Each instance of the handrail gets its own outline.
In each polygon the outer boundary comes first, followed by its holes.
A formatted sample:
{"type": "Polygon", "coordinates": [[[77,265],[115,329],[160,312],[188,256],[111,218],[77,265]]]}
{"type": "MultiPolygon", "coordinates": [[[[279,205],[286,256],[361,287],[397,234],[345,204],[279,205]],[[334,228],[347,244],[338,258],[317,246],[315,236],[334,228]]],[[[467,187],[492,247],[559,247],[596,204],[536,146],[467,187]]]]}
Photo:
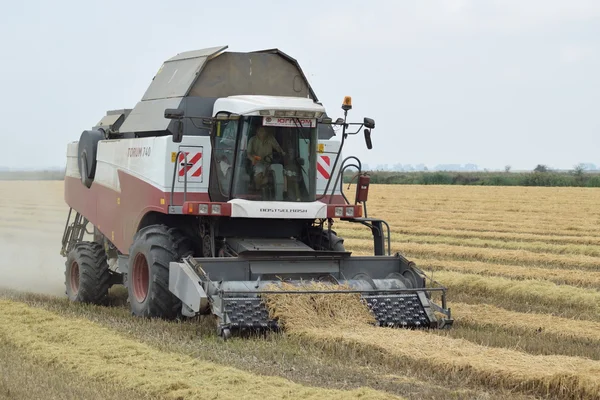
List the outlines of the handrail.
{"type": "MultiPolygon", "coordinates": [[[[348,156],[342,160],[339,173],[336,176],[334,184],[332,188],[331,196],[329,202],[331,205],[331,201],[335,193],[335,189],[339,180],[340,185],[340,189],[341,193],[347,204],[350,204],[343,191],[343,177],[340,181],[340,178],[343,174],[346,168],[353,167],[357,168],[359,172],[362,172],[362,164],[360,160],[355,156],[348,156]],[[349,159],[354,159],[358,164],[358,166],[355,164],[344,165],[349,159]]],[[[326,188],[324,195],[327,195],[328,188],[326,188]]],[[[335,167],[331,171],[335,171],[335,167]]]]}
{"type": "Polygon", "coordinates": [[[368,221],[378,221],[382,223],[386,226],[387,230],[387,250],[388,256],[391,255],[391,232],[389,224],[384,220],[380,219],[364,218],[363,220],[359,219],[351,219],[348,221],[355,223],[359,223],[371,229],[376,229],[373,225],[368,223],[368,221]]]}
{"type": "MultiPolygon", "coordinates": [[[[173,171],[172,185],[170,195],[170,199],[169,206],[173,206],[173,202],[174,192],[176,173],[178,169],[178,160],[180,154],[184,154],[184,165],[186,169],[188,165],[187,152],[180,150],[176,154],[173,171]]],[[[187,198],[187,170],[184,170],[184,184],[183,201],[182,205],[186,202],[187,198]]]]}

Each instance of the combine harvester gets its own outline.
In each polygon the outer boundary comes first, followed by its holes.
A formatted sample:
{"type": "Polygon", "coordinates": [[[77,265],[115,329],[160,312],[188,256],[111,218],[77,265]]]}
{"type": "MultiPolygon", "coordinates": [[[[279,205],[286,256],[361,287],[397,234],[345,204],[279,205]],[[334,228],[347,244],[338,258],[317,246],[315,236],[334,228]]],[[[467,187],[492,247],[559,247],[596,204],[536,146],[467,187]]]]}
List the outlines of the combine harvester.
{"type": "MultiPolygon", "coordinates": [[[[278,321],[271,320],[261,297],[270,283],[310,281],[349,285],[362,296],[382,327],[441,328],[452,326],[451,310],[446,307],[446,289],[426,276],[401,254],[390,255],[390,228],[383,220],[367,217],[368,175],[362,173],[360,161],[355,157],[342,158],[341,154],[346,138],[363,130],[369,150],[374,120],[365,117],[363,123],[350,123],[345,120],[352,105],[350,96],[343,100],[344,117],[331,121],[295,60],[277,49],[243,53],[225,51],[227,46],[181,53],[164,62],[135,108],[108,111],[95,127],[82,133],[78,141],[68,144],[64,199],[70,208],[60,251],[66,259],[66,293],[72,301],[106,305],[109,287],[120,283],[127,287],[132,315],[170,319],[214,313],[218,320],[218,334],[227,339],[233,331],[279,329],[278,321]],[[374,256],[352,256],[332,228],[335,218],[369,227],[373,235],[374,256]],[[353,204],[342,191],[342,177],[347,168],[356,168],[358,181],[353,204]],[[431,295],[440,294],[441,306],[434,303],[431,295]],[[341,131],[341,140],[335,140],[334,126],[341,131]],[[83,241],[86,232],[94,237],[92,241],[83,241]]],[[[341,293],[332,286],[330,293],[341,293]]]]}

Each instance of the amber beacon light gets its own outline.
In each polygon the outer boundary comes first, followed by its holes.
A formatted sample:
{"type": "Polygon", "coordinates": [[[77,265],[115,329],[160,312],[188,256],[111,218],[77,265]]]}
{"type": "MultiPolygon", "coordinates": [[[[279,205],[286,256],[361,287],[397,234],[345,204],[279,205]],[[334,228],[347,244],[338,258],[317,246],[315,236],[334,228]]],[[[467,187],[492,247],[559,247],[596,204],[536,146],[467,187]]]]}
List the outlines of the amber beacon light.
{"type": "Polygon", "coordinates": [[[346,111],[352,109],[352,100],[351,96],[345,96],[343,101],[342,108],[342,109],[346,111]]]}

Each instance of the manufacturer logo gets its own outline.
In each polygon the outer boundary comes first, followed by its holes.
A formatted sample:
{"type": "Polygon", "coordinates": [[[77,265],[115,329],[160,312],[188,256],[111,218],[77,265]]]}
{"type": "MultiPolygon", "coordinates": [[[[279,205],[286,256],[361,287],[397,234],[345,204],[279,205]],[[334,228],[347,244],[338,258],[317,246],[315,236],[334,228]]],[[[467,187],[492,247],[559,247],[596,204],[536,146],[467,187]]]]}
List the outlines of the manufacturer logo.
{"type": "Polygon", "coordinates": [[[269,208],[261,208],[260,211],[262,213],[307,213],[308,211],[309,210],[303,209],[289,209],[269,208]]]}
{"type": "Polygon", "coordinates": [[[127,149],[128,158],[129,158],[150,157],[151,153],[151,147],[147,146],[148,147],[131,147],[127,149]]]}
{"type": "Polygon", "coordinates": [[[283,117],[274,117],[276,118],[268,117],[263,117],[263,125],[266,126],[291,127],[311,127],[313,128],[317,126],[317,120],[314,118],[305,118],[283,117]]]}

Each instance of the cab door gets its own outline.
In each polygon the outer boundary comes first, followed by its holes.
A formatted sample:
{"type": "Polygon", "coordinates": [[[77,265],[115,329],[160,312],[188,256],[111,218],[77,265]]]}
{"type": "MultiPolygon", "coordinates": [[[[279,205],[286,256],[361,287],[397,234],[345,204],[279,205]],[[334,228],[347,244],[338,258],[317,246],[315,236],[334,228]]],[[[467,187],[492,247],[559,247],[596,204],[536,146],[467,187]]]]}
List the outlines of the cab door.
{"type": "Polygon", "coordinates": [[[216,120],[211,134],[212,152],[212,156],[210,162],[210,167],[209,194],[212,201],[228,201],[230,197],[231,184],[233,177],[235,157],[236,145],[238,133],[238,120],[216,120]]]}

